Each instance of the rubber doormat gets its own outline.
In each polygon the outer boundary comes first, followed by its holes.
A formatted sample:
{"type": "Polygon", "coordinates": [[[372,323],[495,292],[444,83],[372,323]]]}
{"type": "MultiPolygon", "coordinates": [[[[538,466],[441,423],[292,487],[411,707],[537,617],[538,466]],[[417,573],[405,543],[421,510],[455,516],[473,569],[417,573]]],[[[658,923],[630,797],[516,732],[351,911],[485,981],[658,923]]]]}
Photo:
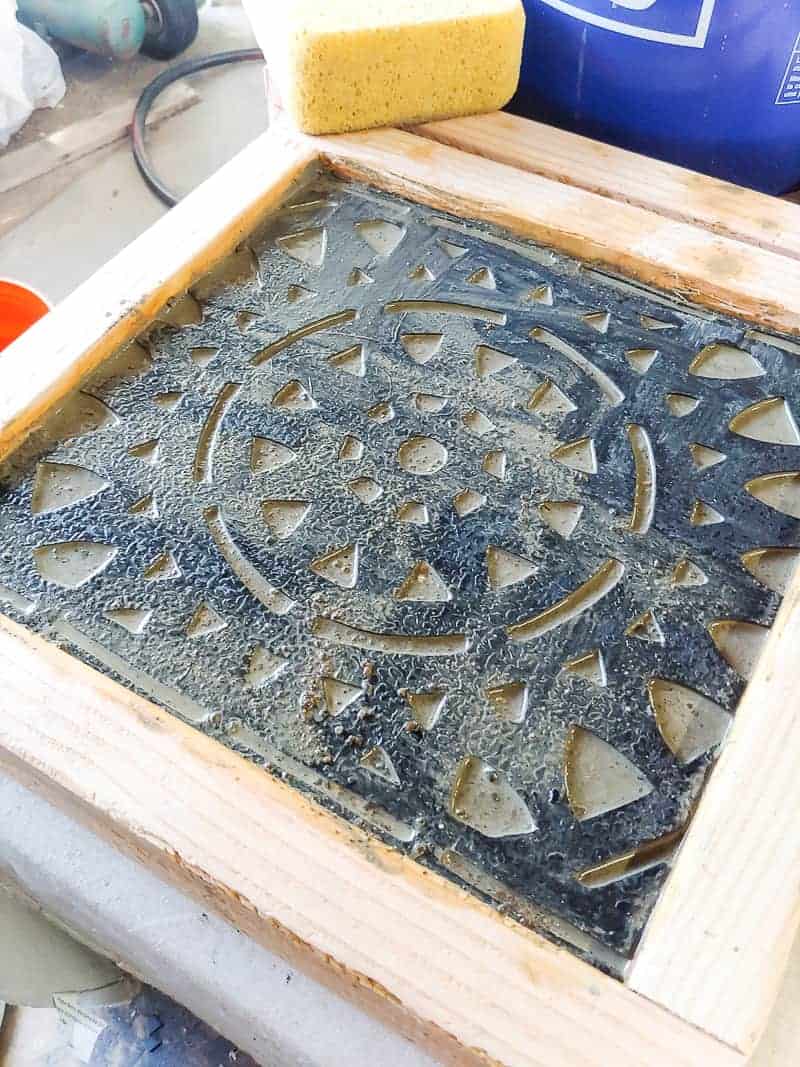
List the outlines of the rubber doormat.
{"type": "Polygon", "coordinates": [[[471,226],[364,188],[325,180],[292,204],[93,378],[3,469],[0,582],[10,614],[384,838],[612,971],[635,946],[717,747],[723,739],[795,561],[799,499],[796,349],[746,326],[612,278],[502,232],[471,226]]]}

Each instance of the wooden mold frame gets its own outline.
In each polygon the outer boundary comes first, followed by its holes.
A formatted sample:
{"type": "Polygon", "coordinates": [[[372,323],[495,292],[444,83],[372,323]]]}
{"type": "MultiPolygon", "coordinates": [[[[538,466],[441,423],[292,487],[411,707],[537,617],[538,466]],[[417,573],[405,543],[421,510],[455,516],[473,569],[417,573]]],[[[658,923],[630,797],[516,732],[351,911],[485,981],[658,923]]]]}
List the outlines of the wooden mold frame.
{"type": "MultiPolygon", "coordinates": [[[[517,1067],[732,1065],[745,1062],[766,1022],[791,945],[800,904],[800,778],[800,710],[795,665],[800,639],[800,578],[784,601],[721,756],[623,983],[607,976],[317,805],[287,785],[16,624],[0,616],[0,765],[77,815],[121,848],[214,908],[244,932],[392,1025],[449,1064],[502,1064],[517,1067]]],[[[3,355],[0,400],[0,458],[9,454],[49,409],[120,345],[146,328],[158,310],[242,241],[308,169],[319,166],[436,208],[490,222],[616,272],[749,320],[760,329],[800,335],[800,249],[797,207],[511,117],[497,115],[430,125],[413,132],[386,130],[325,140],[294,136],[277,124],[97,273],[3,355]]]]}

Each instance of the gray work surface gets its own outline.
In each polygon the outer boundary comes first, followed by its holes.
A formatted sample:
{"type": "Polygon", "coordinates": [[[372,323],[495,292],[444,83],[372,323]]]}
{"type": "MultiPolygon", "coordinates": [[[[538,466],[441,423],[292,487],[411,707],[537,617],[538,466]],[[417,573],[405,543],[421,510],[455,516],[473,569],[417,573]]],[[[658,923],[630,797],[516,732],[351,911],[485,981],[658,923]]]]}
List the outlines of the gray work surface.
{"type": "Polygon", "coordinates": [[[224,921],[163,881],[17,782],[0,776],[0,877],[8,878],[97,949],[110,956],[126,970],[180,1002],[266,1067],[338,1067],[343,1064],[379,1063],[388,1067],[432,1067],[433,1061],[409,1043],[286,964],[224,921]]]}

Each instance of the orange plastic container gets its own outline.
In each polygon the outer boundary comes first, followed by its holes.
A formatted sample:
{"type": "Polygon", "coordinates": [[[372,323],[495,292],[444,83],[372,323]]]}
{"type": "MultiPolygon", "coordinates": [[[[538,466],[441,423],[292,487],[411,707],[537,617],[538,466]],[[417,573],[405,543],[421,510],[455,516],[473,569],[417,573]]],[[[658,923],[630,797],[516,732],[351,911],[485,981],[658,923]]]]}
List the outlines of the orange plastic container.
{"type": "Polygon", "coordinates": [[[0,279],[0,353],[30,326],[40,319],[50,310],[50,306],[44,298],[24,284],[6,279],[0,279]]]}

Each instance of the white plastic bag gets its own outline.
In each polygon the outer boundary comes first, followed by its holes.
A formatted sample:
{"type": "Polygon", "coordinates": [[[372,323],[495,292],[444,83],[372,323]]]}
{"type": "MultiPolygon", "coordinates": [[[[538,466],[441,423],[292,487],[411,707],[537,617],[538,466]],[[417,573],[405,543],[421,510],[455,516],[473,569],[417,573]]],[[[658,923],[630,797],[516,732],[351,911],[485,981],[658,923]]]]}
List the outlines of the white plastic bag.
{"type": "Polygon", "coordinates": [[[65,92],[65,86],[58,56],[36,33],[16,21],[16,0],[0,0],[0,147],[5,147],[13,134],[25,123],[35,108],[46,106],[52,107],[61,100],[65,92]]]}

